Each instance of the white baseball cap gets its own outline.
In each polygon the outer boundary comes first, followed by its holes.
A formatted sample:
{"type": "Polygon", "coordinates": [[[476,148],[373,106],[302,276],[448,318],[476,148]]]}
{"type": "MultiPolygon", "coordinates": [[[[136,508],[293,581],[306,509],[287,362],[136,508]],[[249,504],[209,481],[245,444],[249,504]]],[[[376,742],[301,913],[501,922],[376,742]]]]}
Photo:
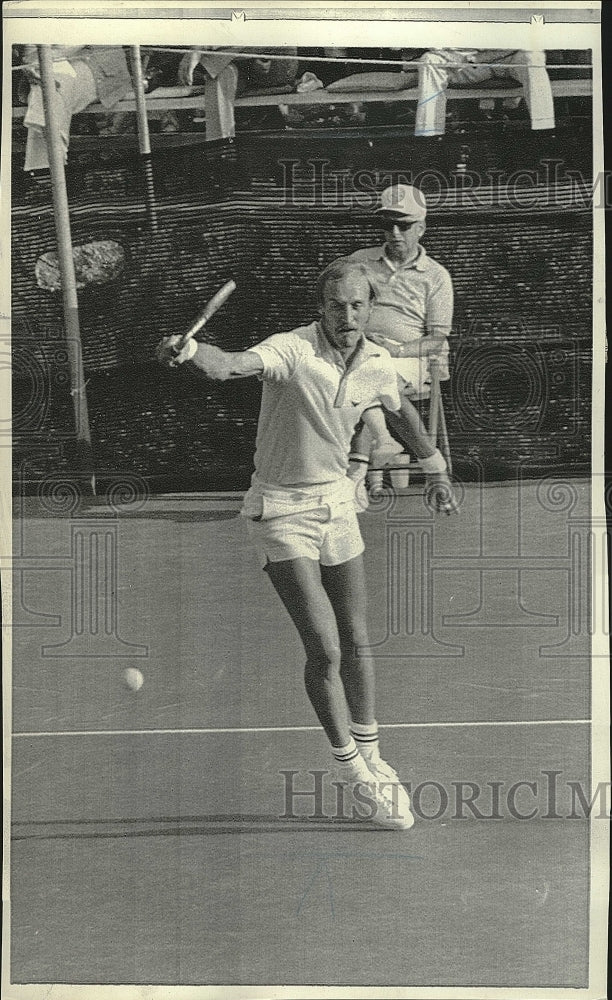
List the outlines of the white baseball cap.
{"type": "Polygon", "coordinates": [[[425,197],[422,191],[410,185],[397,184],[382,191],[380,207],[376,210],[376,214],[394,215],[400,218],[412,221],[420,221],[426,218],[426,204],[425,197]]]}

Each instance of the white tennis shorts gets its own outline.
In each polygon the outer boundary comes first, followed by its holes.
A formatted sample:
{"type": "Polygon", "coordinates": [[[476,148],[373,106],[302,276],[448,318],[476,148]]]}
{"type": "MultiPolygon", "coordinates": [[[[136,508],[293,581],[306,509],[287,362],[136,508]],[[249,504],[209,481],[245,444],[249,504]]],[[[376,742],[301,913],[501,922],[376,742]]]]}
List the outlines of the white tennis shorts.
{"type": "Polygon", "coordinates": [[[249,535],[257,550],[263,566],[270,562],[278,562],[303,557],[318,561],[327,566],[339,565],[361,554],[365,550],[357,518],[354,501],[340,503],[334,502],[284,516],[274,517],[267,520],[247,520],[249,535]]]}

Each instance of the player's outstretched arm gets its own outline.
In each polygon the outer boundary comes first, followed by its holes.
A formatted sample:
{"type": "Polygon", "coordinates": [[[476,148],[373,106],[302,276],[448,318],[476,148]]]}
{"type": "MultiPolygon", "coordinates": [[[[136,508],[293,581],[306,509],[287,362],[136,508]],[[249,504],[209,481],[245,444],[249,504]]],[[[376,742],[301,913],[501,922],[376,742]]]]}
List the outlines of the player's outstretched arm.
{"type": "Polygon", "coordinates": [[[263,371],[263,364],[259,356],[254,352],[249,351],[239,352],[226,352],[215,346],[190,340],[181,350],[179,345],[182,338],[178,335],[165,338],[161,341],[156,350],[158,361],[164,366],[173,368],[178,367],[186,362],[190,362],[211,380],[221,381],[258,375],[263,371]]]}

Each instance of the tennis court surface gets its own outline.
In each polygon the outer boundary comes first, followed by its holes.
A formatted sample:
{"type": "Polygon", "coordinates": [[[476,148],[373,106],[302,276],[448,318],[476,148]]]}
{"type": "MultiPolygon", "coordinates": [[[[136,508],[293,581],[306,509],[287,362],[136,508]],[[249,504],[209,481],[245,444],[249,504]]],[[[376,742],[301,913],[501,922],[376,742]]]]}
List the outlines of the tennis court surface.
{"type": "Polygon", "coordinates": [[[588,821],[575,788],[590,789],[591,714],[586,533],[590,530],[590,486],[584,481],[526,481],[521,484],[465,488],[459,517],[441,520],[425,510],[418,485],[405,497],[383,500],[362,516],[383,751],[415,794],[417,821],[409,832],[382,831],[338,808],[325,740],[302,689],[302,652],[292,626],[248,545],[238,495],[169,495],[116,504],[81,500],[59,514],[63,497],[18,500],[14,532],[12,810],[12,983],[243,984],[584,988],[588,987],[589,827],[599,823],[597,804],[588,821]],[[137,666],[146,680],[138,693],[124,686],[123,671],[137,666]],[[290,796],[289,791],[312,791],[320,780],[323,798],[290,796]]]}

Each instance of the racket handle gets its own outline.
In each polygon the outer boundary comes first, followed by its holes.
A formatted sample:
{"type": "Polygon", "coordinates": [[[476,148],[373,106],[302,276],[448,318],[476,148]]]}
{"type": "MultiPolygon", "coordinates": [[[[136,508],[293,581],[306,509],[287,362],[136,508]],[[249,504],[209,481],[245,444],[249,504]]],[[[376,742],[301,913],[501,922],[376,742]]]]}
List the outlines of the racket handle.
{"type": "Polygon", "coordinates": [[[236,288],[236,284],[233,280],[229,280],[222,287],[209,301],[191,326],[182,337],[178,345],[178,351],[182,350],[187,343],[191,340],[225,302],[236,288]]]}

